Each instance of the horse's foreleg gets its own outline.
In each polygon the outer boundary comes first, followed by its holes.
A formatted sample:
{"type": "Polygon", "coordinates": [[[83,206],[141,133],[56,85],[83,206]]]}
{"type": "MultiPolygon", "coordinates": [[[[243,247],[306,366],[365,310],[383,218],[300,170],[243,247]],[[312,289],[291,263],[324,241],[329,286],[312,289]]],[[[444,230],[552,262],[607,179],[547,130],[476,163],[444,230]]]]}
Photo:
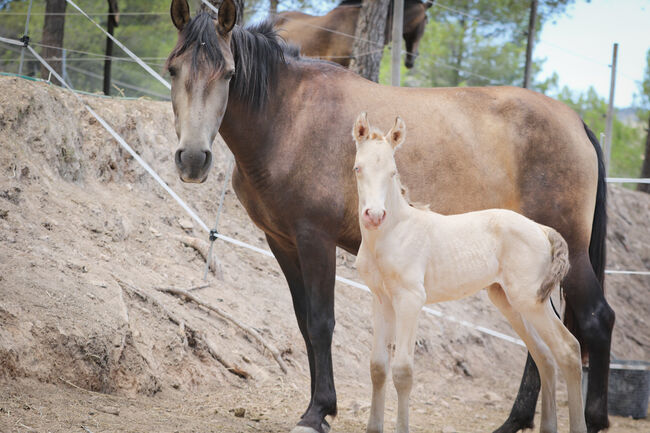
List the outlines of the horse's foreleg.
{"type": "Polygon", "coordinates": [[[370,363],[370,369],[372,384],[372,395],[370,413],[367,429],[367,433],[383,433],[385,401],[385,386],[390,364],[390,346],[394,339],[394,334],[395,318],[392,306],[387,298],[380,300],[376,292],[373,296],[372,310],[373,330],[373,341],[371,358],[370,363]]]}
{"type": "Polygon", "coordinates": [[[307,330],[307,320],[309,308],[308,301],[302,277],[297,250],[294,245],[286,245],[277,241],[271,237],[267,235],[267,241],[284,274],[290,289],[294,310],[300,331],[305,342],[309,365],[311,384],[311,388],[309,408],[313,398],[315,382],[314,365],[314,356],[311,342],[307,330]]]}
{"type": "Polygon", "coordinates": [[[296,242],[301,274],[304,285],[305,301],[307,313],[305,322],[307,338],[311,344],[313,355],[313,377],[312,381],[313,393],[310,405],[297,426],[293,431],[297,433],[323,433],[330,428],[324,418],[328,415],[335,416],[337,411],[332,365],[331,350],[332,336],[335,324],[334,313],[334,294],[336,247],[333,241],[319,236],[317,231],[303,230],[297,237],[296,242]]]}
{"type": "Polygon", "coordinates": [[[610,358],[611,336],[615,318],[615,314],[605,299],[603,291],[594,273],[588,257],[586,253],[573,259],[571,268],[563,283],[567,304],[577,319],[581,344],[585,344],[589,355],[589,363],[588,386],[585,411],[586,422],[589,433],[595,433],[608,427],[607,404],[609,366],[610,358]]]}
{"type": "Polygon", "coordinates": [[[396,433],[409,433],[409,400],[413,379],[413,359],[418,316],[425,302],[424,293],[424,288],[419,288],[417,293],[411,292],[406,289],[398,288],[393,290],[393,307],[395,314],[395,351],[392,370],[393,381],[398,395],[398,410],[396,428],[396,433]]]}

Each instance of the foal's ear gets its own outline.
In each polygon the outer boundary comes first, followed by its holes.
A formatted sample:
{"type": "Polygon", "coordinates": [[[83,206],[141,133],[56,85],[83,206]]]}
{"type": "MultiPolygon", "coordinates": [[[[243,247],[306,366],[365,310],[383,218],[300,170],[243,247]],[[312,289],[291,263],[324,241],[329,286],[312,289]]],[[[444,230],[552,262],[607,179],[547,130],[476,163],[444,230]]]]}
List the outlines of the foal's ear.
{"type": "Polygon", "coordinates": [[[385,137],[391,145],[394,151],[400,146],[401,146],[405,140],[406,131],[406,127],[405,123],[401,117],[397,116],[393,127],[388,133],[385,137]]]}
{"type": "Polygon", "coordinates": [[[223,0],[219,8],[218,19],[218,25],[217,27],[221,33],[225,35],[230,32],[233,28],[237,20],[237,7],[233,0],[223,0]]]}
{"type": "Polygon", "coordinates": [[[190,13],[189,6],[187,0],[173,0],[171,4],[170,12],[172,21],[176,28],[181,31],[184,27],[190,20],[190,13]]]}
{"type": "Polygon", "coordinates": [[[352,134],[357,144],[358,144],[368,139],[370,128],[366,112],[361,112],[357,118],[354,124],[352,134]]]}

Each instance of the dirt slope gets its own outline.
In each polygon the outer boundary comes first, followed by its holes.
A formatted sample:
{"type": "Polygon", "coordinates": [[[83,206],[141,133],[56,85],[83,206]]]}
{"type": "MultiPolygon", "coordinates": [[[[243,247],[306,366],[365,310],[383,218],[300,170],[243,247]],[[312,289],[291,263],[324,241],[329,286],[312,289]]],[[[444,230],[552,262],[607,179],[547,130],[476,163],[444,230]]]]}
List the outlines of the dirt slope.
{"type": "MultiPolygon", "coordinates": [[[[205,240],[207,236],[84,109],[74,96],[56,87],[12,78],[0,78],[0,431],[82,431],[82,425],[93,432],[112,431],[263,431],[289,431],[308,403],[309,374],[303,342],[296,325],[286,284],[274,260],[218,240],[215,250],[223,267],[223,281],[209,274],[210,286],[193,293],[250,325],[280,350],[290,372],[284,375],[268,352],[246,333],[212,313],[154,289],[158,287],[188,288],[202,284],[203,261],[198,253],[178,240],[189,235],[205,240]],[[243,379],[224,367],[224,362],[251,377],[243,379]]],[[[413,431],[485,431],[496,426],[506,415],[517,388],[525,357],[525,349],[445,320],[424,315],[419,328],[412,410],[413,431]]],[[[143,100],[129,101],[88,97],[84,98],[142,155],[178,194],[186,200],[212,226],[226,164],[225,146],[215,146],[216,168],[204,185],[181,184],[174,170],[173,152],[176,141],[170,104],[143,100]]],[[[334,367],[339,399],[339,415],[332,425],[337,432],[365,431],[370,391],[368,356],[370,348],[369,296],[355,288],[337,284],[337,323],[334,339],[334,367]]],[[[610,189],[609,267],[615,269],[650,269],[649,196],[615,187],[610,189]]],[[[608,277],[607,295],[618,314],[612,353],[617,357],[649,360],[650,278],[618,275],[608,277]]],[[[466,301],[437,306],[442,312],[513,335],[509,327],[483,294],[466,301]]],[[[267,249],[262,233],[253,226],[229,188],[220,232],[267,249]]],[[[612,431],[650,431],[649,422],[614,418],[612,431]]],[[[340,254],[339,274],[358,279],[349,257],[340,254]]],[[[568,428],[563,386],[559,394],[561,427],[568,428]]],[[[389,396],[387,421],[394,419],[394,391],[389,396]]]]}

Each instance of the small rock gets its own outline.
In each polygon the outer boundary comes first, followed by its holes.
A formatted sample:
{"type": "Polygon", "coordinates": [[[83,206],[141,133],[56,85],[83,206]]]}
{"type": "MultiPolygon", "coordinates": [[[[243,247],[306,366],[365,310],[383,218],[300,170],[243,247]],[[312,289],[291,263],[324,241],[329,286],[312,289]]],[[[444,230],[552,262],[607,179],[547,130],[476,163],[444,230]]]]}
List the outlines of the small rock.
{"type": "Polygon", "coordinates": [[[184,229],[185,230],[191,230],[193,229],[193,225],[191,221],[187,219],[180,219],[179,222],[180,227],[184,229]]]}
{"type": "Polygon", "coordinates": [[[502,399],[499,395],[494,392],[490,391],[488,391],[484,394],[484,398],[489,402],[498,402],[502,401],[502,399]]]}
{"type": "Polygon", "coordinates": [[[246,411],[245,408],[240,407],[234,409],[234,416],[237,417],[241,418],[244,417],[246,411]]]}

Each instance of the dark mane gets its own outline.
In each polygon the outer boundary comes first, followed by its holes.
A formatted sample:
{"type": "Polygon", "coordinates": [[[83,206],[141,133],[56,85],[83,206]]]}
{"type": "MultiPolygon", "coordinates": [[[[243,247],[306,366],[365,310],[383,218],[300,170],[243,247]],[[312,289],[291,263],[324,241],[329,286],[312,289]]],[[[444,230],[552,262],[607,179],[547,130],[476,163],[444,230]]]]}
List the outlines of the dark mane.
{"type": "MultiPolygon", "coordinates": [[[[235,64],[235,74],[230,83],[230,91],[248,103],[251,108],[258,109],[263,107],[268,97],[270,83],[274,82],[280,66],[286,64],[288,59],[299,59],[299,48],[285,43],[274,30],[272,19],[246,27],[234,26],[231,35],[231,48],[235,64]]],[[[201,68],[205,68],[215,78],[225,67],[225,60],[220,49],[213,16],[206,12],[200,12],[185,25],[179,37],[179,42],[167,59],[166,68],[173,59],[192,49],[191,71],[195,76],[201,68]]]]}
{"type": "Polygon", "coordinates": [[[220,73],[225,65],[225,60],[219,47],[217,35],[213,19],[211,15],[205,12],[202,12],[198,14],[185,25],[179,36],[179,41],[170,54],[165,65],[166,70],[173,59],[192,49],[192,58],[191,69],[193,77],[204,65],[212,69],[211,74],[214,76],[220,73]]]}

